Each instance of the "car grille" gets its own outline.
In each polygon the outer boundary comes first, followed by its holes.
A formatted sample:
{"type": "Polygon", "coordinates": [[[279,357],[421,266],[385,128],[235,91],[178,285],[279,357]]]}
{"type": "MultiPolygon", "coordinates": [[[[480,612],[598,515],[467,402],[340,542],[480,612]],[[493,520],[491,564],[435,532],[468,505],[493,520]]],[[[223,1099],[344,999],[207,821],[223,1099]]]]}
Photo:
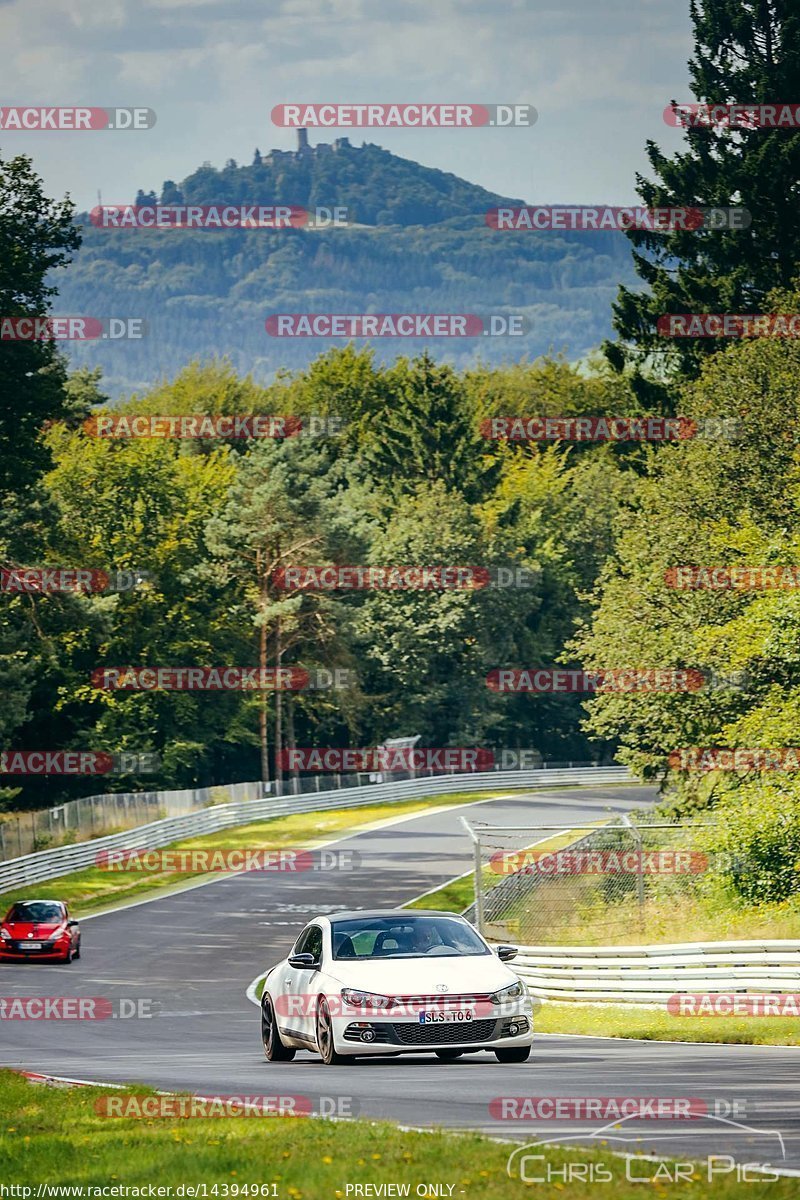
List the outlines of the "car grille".
{"type": "Polygon", "coordinates": [[[429,1024],[410,1023],[394,1024],[393,1028],[398,1041],[405,1045],[430,1045],[479,1043],[493,1040],[495,1036],[496,1020],[477,1020],[464,1024],[445,1023],[429,1024]]]}

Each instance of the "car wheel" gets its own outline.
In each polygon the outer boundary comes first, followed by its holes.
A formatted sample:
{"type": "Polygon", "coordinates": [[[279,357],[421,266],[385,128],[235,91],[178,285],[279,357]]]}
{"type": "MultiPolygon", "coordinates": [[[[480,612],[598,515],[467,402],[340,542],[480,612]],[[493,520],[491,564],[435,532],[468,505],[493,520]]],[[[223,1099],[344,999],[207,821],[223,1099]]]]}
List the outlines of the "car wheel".
{"type": "Polygon", "coordinates": [[[521,1046],[496,1049],[494,1052],[497,1058],[500,1063],[518,1063],[527,1061],[530,1055],[531,1050],[531,1046],[521,1046]]]}
{"type": "Polygon", "coordinates": [[[79,938],[76,948],[74,952],[74,959],[79,960],[81,955],[80,940],[79,938]]]}
{"type": "Polygon", "coordinates": [[[322,996],[318,1006],[316,1020],[316,1035],[318,1051],[325,1065],[340,1065],[348,1061],[345,1057],[338,1054],[335,1049],[333,1031],[332,1018],[327,1000],[322,996]]]}
{"type": "Polygon", "coordinates": [[[262,997],[261,1008],[261,1030],[265,1056],[268,1061],[274,1062],[291,1061],[295,1056],[295,1049],[284,1045],[281,1039],[276,1020],[271,998],[266,994],[262,997]]]}
{"type": "Polygon", "coordinates": [[[62,961],[65,964],[70,964],[73,960],[73,952],[71,944],[68,948],[62,961]]]}
{"type": "Polygon", "coordinates": [[[437,1058],[445,1062],[456,1060],[462,1056],[463,1052],[458,1050],[441,1049],[434,1052],[437,1058]]]}

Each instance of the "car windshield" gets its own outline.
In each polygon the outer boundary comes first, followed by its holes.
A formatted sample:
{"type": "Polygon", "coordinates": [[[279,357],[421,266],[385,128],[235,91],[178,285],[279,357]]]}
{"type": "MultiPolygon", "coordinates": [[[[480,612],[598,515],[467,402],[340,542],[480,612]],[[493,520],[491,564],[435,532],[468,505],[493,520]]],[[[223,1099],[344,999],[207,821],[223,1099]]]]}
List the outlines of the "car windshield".
{"type": "Polygon", "coordinates": [[[62,921],[64,916],[63,910],[58,903],[50,902],[24,902],[13,905],[7,917],[7,922],[44,923],[53,923],[62,921]]]}
{"type": "Polygon", "coordinates": [[[332,924],[333,959],[415,958],[422,957],[453,957],[487,955],[492,953],[467,923],[453,918],[421,916],[397,917],[363,917],[336,920],[332,924]]]}

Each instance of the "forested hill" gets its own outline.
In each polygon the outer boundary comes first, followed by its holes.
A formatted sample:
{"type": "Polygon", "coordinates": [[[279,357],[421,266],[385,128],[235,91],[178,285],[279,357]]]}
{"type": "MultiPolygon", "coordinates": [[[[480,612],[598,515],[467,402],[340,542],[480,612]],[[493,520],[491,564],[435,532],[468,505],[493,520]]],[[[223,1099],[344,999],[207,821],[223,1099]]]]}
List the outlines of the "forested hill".
{"type": "MultiPolygon", "coordinates": [[[[344,206],[356,227],[328,229],[197,230],[99,229],[82,213],[83,245],[70,268],[59,273],[56,313],[145,319],[147,332],[142,339],[68,344],[75,365],[102,366],[107,391],[115,397],[174,375],[191,359],[227,354],[237,370],[267,382],[279,368],[302,368],[332,343],[319,338],[277,339],[266,334],[265,319],[274,312],[442,312],[523,314],[529,325],[522,337],[434,338],[428,347],[436,357],[463,367],[480,359],[491,364],[514,361],[553,350],[574,359],[595,347],[610,331],[610,307],[620,281],[633,283],[630,249],[623,235],[610,232],[499,232],[486,226],[485,212],[498,204],[520,204],[454,176],[396,156],[374,145],[355,147],[342,138],[331,145],[255,156],[250,167],[230,161],[220,171],[206,163],[181,183],[167,180],[159,193],[139,191],[138,204],[289,204],[307,208],[344,206]]],[[[379,361],[422,351],[423,343],[394,338],[377,343],[379,361]]]]}
{"type": "Polygon", "coordinates": [[[275,202],[312,208],[318,205],[347,207],[350,221],[369,226],[437,224],[454,217],[484,214],[488,208],[504,203],[520,205],[524,203],[488,191],[457,176],[394,155],[374,143],[355,148],[346,137],[298,151],[273,151],[262,156],[257,150],[251,166],[240,166],[231,159],[221,171],[206,163],[179,185],[166,180],[160,194],[140,193],[140,197],[166,204],[185,203],[199,204],[275,202]]]}

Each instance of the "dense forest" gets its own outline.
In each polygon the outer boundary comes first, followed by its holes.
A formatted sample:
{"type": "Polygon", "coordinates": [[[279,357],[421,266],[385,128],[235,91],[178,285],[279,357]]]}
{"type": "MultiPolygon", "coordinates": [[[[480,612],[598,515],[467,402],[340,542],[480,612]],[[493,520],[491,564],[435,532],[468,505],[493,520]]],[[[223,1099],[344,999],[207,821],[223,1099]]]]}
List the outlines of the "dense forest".
{"type": "MultiPolygon", "coordinates": [[[[4,747],[156,752],[163,762],[157,778],[117,780],[116,787],[179,786],[267,777],[283,747],[371,745],[417,733],[425,746],[525,747],[549,760],[613,758],[668,786],[675,808],[722,807],[731,841],[769,857],[773,896],[795,889],[800,827],[796,771],[691,769],[679,752],[695,747],[774,751],[797,743],[800,609],[791,571],[777,584],[677,588],[678,569],[798,566],[800,347],[790,338],[707,339],[663,348],[653,331],[659,312],[797,313],[797,228],[786,201],[800,181],[800,131],[703,127],[686,130],[686,150],[671,160],[649,146],[653,177],[637,185],[644,204],[742,203],[755,215],[748,231],[630,232],[637,283],[622,288],[614,308],[615,340],[578,368],[556,355],[508,363],[444,363],[429,347],[399,356],[356,344],[314,351],[312,360],[265,381],[259,355],[191,356],[192,333],[179,321],[152,344],[182,360],[182,368],[113,406],[99,371],[72,370],[53,342],[0,342],[1,548],[4,568],[57,566],[142,573],[137,587],[114,593],[3,593],[0,608],[0,741],[4,747]],[[92,679],[99,667],[258,667],[348,670],[349,687],[282,692],[104,691],[92,679]],[[278,585],[281,568],[324,565],[525,567],[531,587],[316,591],[278,585]],[[324,436],[101,438],[90,418],[113,415],[274,414],[337,420],[324,436]],[[491,416],[608,416],[679,415],[691,434],[674,441],[489,440],[481,427],[491,416]],[[499,691],[486,681],[497,668],[702,672],[699,688],[539,695],[499,691]]],[[[221,323],[248,309],[256,326],[268,307],[330,311],[359,298],[386,312],[412,282],[416,304],[434,312],[443,295],[462,312],[497,290],[506,304],[539,304],[563,319],[554,297],[564,288],[573,318],[598,343],[582,307],[606,269],[620,279],[622,268],[582,234],[565,246],[543,239],[474,240],[470,197],[453,182],[438,210],[431,191],[419,194],[428,229],[411,203],[405,228],[267,234],[273,248],[254,268],[250,247],[269,244],[262,234],[89,233],[82,245],[70,203],[47,199],[28,159],[0,161],[0,293],[6,314],[44,315],[56,302],[61,312],[149,295],[165,321],[196,301],[216,330],[208,346],[230,345],[221,323]],[[225,250],[238,237],[239,261],[225,250]]],[[[753,5],[735,30],[716,4],[697,8],[694,93],[743,100],[795,94],[800,82],[799,19],[781,5],[753,5]],[[731,38],[747,67],[729,68],[731,38]]],[[[92,790],[91,782],[7,780],[6,808],[92,790]]],[[[222,174],[203,169],[180,195],[219,200],[222,174]]],[[[227,169],[232,195],[255,167],[227,169]]],[[[389,219],[372,199],[363,211],[377,222],[389,219]]]]}

